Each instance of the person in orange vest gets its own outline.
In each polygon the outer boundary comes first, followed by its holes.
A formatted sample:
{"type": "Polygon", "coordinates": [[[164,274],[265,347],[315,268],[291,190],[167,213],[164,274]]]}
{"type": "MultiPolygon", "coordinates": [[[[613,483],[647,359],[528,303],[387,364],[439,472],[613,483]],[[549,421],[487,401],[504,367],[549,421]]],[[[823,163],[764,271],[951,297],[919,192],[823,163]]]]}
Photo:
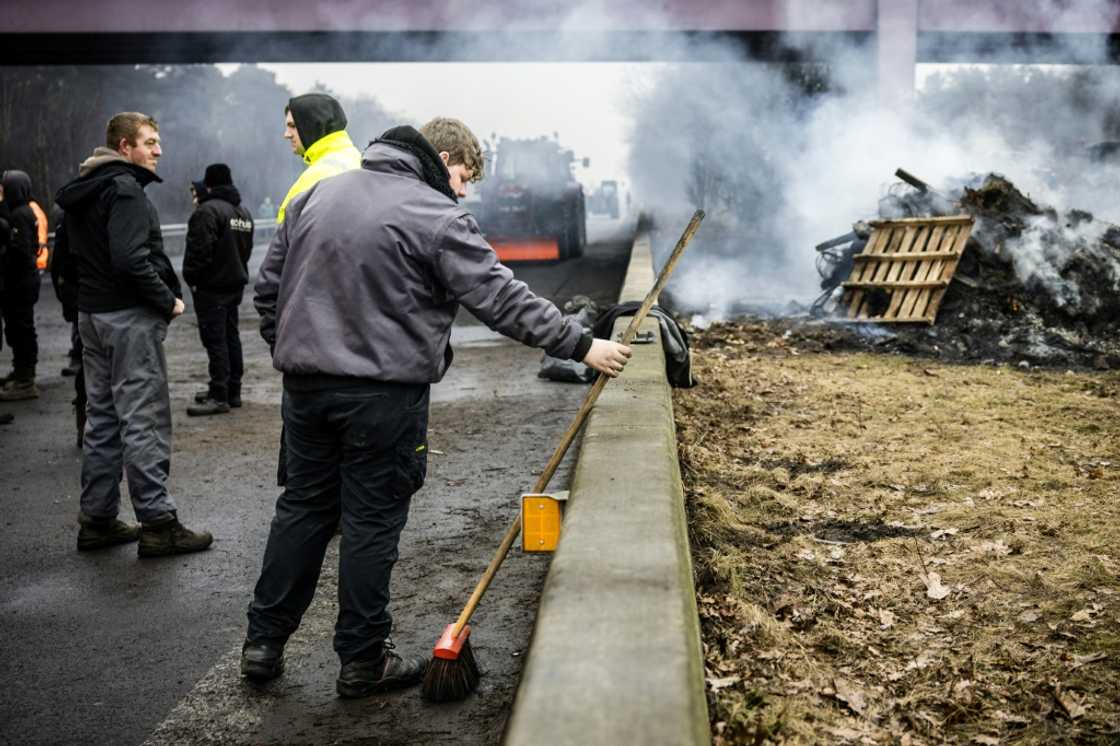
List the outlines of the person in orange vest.
{"type": "Polygon", "coordinates": [[[37,269],[44,270],[48,269],[49,255],[50,254],[48,241],[49,229],[49,222],[46,214],[36,201],[31,199],[28,204],[35,216],[37,225],[37,236],[38,240],[36,258],[37,269]]]}

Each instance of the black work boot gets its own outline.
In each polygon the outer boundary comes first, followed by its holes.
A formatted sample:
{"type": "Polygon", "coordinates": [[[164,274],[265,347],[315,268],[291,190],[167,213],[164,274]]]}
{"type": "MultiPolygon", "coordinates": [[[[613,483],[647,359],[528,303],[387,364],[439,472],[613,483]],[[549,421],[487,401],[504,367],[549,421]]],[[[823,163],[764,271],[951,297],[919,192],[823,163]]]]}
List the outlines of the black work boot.
{"type": "Polygon", "coordinates": [[[340,674],[336,683],[337,694],[344,698],[358,698],[395,689],[409,687],[420,683],[426,673],[427,659],[419,656],[403,658],[395,652],[393,644],[389,639],[383,643],[381,657],[358,658],[342,664],[340,674]]]}
{"type": "Polygon", "coordinates": [[[201,551],[209,548],[214,538],[207,532],[197,532],[189,530],[179,522],[175,513],[167,513],[153,521],[142,523],[141,527],[138,550],[138,557],[157,557],[201,551]]]}
{"type": "Polygon", "coordinates": [[[243,645],[241,660],[241,675],[255,682],[262,683],[273,679],[281,675],[284,669],[284,661],[283,657],[284,645],[280,643],[267,641],[247,641],[243,645]]]}
{"type": "Polygon", "coordinates": [[[140,538],[140,526],[133,524],[128,524],[116,518],[102,519],[96,519],[80,512],[79,517],[80,527],[77,540],[77,551],[88,551],[136,541],[140,538]]]}
{"type": "Polygon", "coordinates": [[[187,408],[187,414],[192,417],[222,414],[230,412],[230,406],[227,402],[216,400],[208,397],[206,400],[199,404],[187,408]]]}
{"type": "Polygon", "coordinates": [[[240,384],[231,384],[229,390],[228,401],[230,408],[238,408],[242,407],[241,390],[240,384]]]}

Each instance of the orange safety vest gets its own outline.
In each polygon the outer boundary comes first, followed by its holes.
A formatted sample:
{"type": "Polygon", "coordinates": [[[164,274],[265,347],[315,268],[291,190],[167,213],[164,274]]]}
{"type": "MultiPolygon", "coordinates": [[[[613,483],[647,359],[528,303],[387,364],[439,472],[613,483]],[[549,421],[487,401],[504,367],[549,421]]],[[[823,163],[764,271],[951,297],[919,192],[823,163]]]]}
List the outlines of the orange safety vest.
{"type": "Polygon", "coordinates": [[[36,218],[38,237],[38,245],[36,259],[37,268],[40,270],[47,270],[50,251],[48,243],[49,226],[47,217],[43,210],[36,202],[32,200],[28,203],[36,218]]]}

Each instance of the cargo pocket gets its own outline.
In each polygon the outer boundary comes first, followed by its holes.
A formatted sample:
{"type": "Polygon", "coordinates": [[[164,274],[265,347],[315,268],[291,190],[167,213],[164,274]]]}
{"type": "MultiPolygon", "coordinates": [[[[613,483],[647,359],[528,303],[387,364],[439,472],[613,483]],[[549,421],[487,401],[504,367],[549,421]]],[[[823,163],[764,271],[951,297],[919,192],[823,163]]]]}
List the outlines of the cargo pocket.
{"type": "Polygon", "coordinates": [[[416,438],[405,437],[401,439],[397,449],[397,492],[401,498],[410,497],[422,487],[426,478],[427,460],[427,443],[423,441],[417,442],[416,438]]]}

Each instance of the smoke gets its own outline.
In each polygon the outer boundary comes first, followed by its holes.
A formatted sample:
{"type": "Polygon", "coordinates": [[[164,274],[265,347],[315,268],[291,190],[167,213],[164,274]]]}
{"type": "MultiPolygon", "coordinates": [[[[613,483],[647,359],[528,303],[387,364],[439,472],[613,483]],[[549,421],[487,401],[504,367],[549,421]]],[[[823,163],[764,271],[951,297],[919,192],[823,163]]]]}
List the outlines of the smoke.
{"type": "MultiPolygon", "coordinates": [[[[632,177],[639,199],[661,227],[682,225],[690,208],[703,207],[710,213],[671,288],[673,302],[683,310],[698,310],[715,319],[742,306],[768,304],[778,310],[793,300],[804,302],[817,292],[814,245],[848,231],[855,220],[877,217],[877,206],[901,166],[946,193],[981,174],[1001,172],[1032,197],[1059,209],[1086,208],[1106,219],[1120,219],[1115,203],[1117,166],[1090,163],[1085,146],[1101,140],[1120,139],[1120,76],[1111,67],[1057,67],[1013,66],[1030,52],[1084,66],[1108,63],[1107,37],[1075,32],[1117,23],[1120,13],[1114,3],[1036,1],[1013,12],[1051,19],[1038,32],[1060,32],[1035,39],[936,33],[925,54],[985,61],[984,67],[943,69],[916,91],[912,111],[885,106],[874,82],[874,56],[864,40],[834,36],[829,47],[798,48],[806,56],[826,63],[822,66],[784,66],[748,61],[676,66],[634,104],[632,177]]],[[[1086,241],[1052,241],[1047,231],[1032,226],[1012,250],[1021,280],[1044,286],[1056,298],[1076,306],[1079,290],[1061,272],[1086,241]]],[[[664,254],[675,238],[667,229],[655,251],[664,254]]],[[[796,48],[800,40],[790,36],[786,45],[796,48]]]]}
{"type": "MultiPolygon", "coordinates": [[[[659,30],[721,28],[721,19],[734,15],[733,2],[717,10],[671,0],[661,3],[591,1],[566,5],[529,0],[508,3],[372,4],[351,0],[330,0],[294,11],[287,5],[255,2],[248,11],[231,8],[210,11],[172,30],[243,29],[247,12],[255,30],[294,30],[303,14],[317,15],[320,27],[358,34],[329,37],[333,59],[658,61],[633,78],[630,97],[620,105],[629,115],[629,178],[636,203],[652,214],[659,229],[655,253],[663,257],[696,206],[709,214],[670,289],[682,307],[725,313],[744,305],[784,306],[791,300],[806,300],[817,292],[814,244],[848,231],[853,221],[873,217],[896,168],[903,167],[947,192],[978,173],[1001,172],[1034,198],[1063,209],[1081,207],[1116,220],[1114,167],[1093,166],[1084,154],[1089,143],[1120,138],[1120,74],[1095,67],[1111,60],[1107,35],[1085,32],[1120,25],[1120,6],[1112,0],[1026,0],[997,4],[956,0],[915,4],[924,33],[917,49],[922,59],[987,63],[990,67],[942,71],[925,77],[911,112],[885,105],[878,91],[877,39],[867,34],[793,34],[771,40],[771,56],[815,62],[783,65],[744,59],[744,40],[708,34],[661,34],[659,30]],[[983,28],[992,18],[1033,19],[1035,33],[1019,37],[955,33],[960,28],[983,28]],[[1027,68],[1013,64],[1039,58],[1083,67],[1027,68]],[[362,34],[424,28],[448,34],[362,34]]],[[[836,27],[850,20],[850,2],[793,0],[773,4],[775,23],[809,32],[836,27]]],[[[1026,275],[1058,281],[1062,257],[1047,249],[1022,262],[1026,275]]],[[[447,64],[447,87],[471,87],[472,81],[447,64]]],[[[360,142],[380,126],[375,110],[356,134],[360,142]]],[[[260,46],[230,51],[230,59],[260,59],[260,46]]],[[[519,105],[502,91],[478,91],[504,107],[519,105]]],[[[126,31],[144,30],[155,22],[130,14],[126,31]]],[[[556,108],[563,107],[568,92],[556,90],[556,108]]],[[[550,133],[548,110],[542,112],[542,133],[550,133]]],[[[172,55],[198,54],[197,49],[185,47],[172,55]]],[[[370,77],[373,96],[384,82],[370,77]]],[[[278,55],[277,62],[307,57],[278,55]]]]}

